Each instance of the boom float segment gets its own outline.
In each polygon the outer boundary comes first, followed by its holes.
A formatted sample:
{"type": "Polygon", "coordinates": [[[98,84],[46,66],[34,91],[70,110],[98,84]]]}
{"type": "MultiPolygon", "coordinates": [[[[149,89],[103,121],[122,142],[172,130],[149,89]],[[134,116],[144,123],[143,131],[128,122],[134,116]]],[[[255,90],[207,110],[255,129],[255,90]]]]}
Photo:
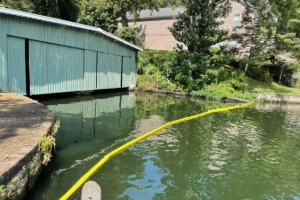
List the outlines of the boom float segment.
{"type": "Polygon", "coordinates": [[[169,126],[194,119],[197,118],[214,113],[227,111],[230,110],[239,108],[243,108],[250,105],[254,103],[255,102],[251,102],[238,106],[234,106],[222,108],[211,110],[198,114],[183,118],[169,122],[145,134],[137,138],[130,141],[107,154],[97,163],[72,186],[60,199],[61,200],[67,200],[92,176],[111,158],[127,149],[135,144],[140,141],[169,126]]]}

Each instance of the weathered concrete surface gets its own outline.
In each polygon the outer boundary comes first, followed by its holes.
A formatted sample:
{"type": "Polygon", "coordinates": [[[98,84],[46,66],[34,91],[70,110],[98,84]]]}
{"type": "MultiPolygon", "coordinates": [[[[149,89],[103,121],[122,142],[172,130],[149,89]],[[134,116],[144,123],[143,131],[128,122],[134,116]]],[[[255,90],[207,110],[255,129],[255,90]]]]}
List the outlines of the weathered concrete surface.
{"type": "Polygon", "coordinates": [[[29,98],[17,94],[0,92],[0,185],[5,185],[31,161],[38,148],[37,140],[41,135],[45,135],[54,122],[54,114],[45,106],[29,98]]]}
{"type": "Polygon", "coordinates": [[[280,103],[300,103],[300,95],[286,94],[275,94],[261,93],[257,93],[257,99],[264,99],[265,102],[280,103]]]}

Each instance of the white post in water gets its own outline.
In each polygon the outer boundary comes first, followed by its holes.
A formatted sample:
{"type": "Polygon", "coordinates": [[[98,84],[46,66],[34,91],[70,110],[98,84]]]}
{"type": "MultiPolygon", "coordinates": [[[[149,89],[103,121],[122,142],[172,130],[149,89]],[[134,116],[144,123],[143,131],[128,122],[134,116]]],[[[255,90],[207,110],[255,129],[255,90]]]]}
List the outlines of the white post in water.
{"type": "Polygon", "coordinates": [[[101,189],[99,185],[94,181],[89,181],[85,183],[82,190],[82,198],[80,199],[85,200],[101,200],[101,189]]]}

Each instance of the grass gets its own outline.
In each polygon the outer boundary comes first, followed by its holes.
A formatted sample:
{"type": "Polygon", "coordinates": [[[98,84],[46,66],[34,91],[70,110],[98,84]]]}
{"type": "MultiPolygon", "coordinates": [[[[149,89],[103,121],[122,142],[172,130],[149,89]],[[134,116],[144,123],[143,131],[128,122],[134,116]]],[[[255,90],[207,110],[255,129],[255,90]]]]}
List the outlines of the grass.
{"type": "Polygon", "coordinates": [[[208,98],[206,99],[215,100],[220,100],[226,97],[234,97],[251,101],[255,100],[255,96],[257,96],[253,93],[245,92],[235,90],[230,86],[227,84],[219,84],[217,85],[213,84],[208,86],[202,90],[198,91],[193,91],[190,93],[194,96],[202,96],[208,98]]]}
{"type": "Polygon", "coordinates": [[[279,94],[300,94],[300,89],[283,86],[273,82],[272,84],[262,82],[249,78],[248,79],[248,84],[249,84],[248,88],[250,91],[266,93],[279,94]]]}

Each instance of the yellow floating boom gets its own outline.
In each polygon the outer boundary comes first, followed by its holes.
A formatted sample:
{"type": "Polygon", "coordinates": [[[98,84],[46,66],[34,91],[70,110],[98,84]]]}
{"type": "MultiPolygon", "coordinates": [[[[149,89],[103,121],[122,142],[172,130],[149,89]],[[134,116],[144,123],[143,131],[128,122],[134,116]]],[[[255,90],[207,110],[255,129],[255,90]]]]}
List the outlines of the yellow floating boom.
{"type": "Polygon", "coordinates": [[[222,108],[211,110],[198,114],[183,118],[169,122],[133,140],[119,147],[111,152],[107,154],[97,163],[72,186],[60,199],[61,200],[67,200],[92,176],[111,158],[125,150],[140,141],[169,126],[194,119],[197,118],[213,113],[222,112],[234,109],[241,108],[248,106],[254,103],[255,102],[251,102],[238,106],[234,106],[222,108]]]}

